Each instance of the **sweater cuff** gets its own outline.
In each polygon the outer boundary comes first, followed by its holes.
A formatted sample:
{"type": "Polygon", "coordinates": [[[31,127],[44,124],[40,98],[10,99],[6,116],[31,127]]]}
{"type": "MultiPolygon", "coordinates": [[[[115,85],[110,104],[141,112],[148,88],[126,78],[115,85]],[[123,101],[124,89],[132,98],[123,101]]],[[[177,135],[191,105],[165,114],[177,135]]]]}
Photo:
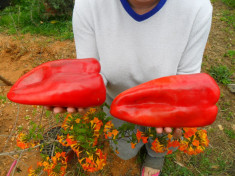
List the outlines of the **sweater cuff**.
{"type": "Polygon", "coordinates": [[[101,73],[100,73],[103,79],[103,80],[106,87],[108,82],[107,80],[103,74],[101,73]]]}

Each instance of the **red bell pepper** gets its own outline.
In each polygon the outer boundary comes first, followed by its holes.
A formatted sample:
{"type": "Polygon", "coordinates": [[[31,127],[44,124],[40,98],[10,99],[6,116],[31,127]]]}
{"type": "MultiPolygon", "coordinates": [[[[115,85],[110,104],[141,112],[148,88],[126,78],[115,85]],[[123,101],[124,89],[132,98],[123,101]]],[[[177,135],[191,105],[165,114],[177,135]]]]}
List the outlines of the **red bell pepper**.
{"type": "Polygon", "coordinates": [[[214,79],[207,74],[203,73],[196,74],[171,76],[155,79],[124,91],[115,98],[111,105],[111,109],[110,111],[113,116],[125,121],[144,126],[155,127],[197,127],[209,125],[215,121],[218,110],[216,103],[219,99],[220,95],[220,90],[214,79]]]}
{"type": "Polygon", "coordinates": [[[99,72],[100,72],[100,66],[99,62],[95,59],[91,58],[85,59],[65,59],[48,62],[41,65],[35,68],[20,78],[13,86],[10,90],[7,96],[10,100],[17,103],[35,105],[57,106],[64,107],[88,107],[101,105],[105,101],[106,97],[106,90],[103,79],[99,72]]]}

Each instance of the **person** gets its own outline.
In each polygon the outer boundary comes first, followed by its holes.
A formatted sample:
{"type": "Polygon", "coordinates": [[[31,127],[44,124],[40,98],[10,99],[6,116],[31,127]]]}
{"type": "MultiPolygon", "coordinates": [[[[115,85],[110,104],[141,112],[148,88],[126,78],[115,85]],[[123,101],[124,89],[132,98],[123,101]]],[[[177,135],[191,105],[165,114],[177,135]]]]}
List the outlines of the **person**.
{"type": "MultiPolygon", "coordinates": [[[[73,13],[73,29],[76,48],[77,58],[96,58],[101,63],[101,71],[107,92],[107,99],[106,101],[109,105],[117,95],[125,90],[151,80],[165,76],[196,73],[200,72],[203,54],[210,30],[212,17],[212,6],[209,0],[111,0],[76,0],[73,13]]],[[[152,151],[149,142],[146,147],[148,153],[143,168],[142,176],[158,175],[163,166],[164,158],[164,154],[158,154],[152,151]]],[[[140,142],[135,149],[130,149],[130,144],[123,140],[119,140],[118,145],[119,157],[126,160],[135,156],[144,144],[140,142]]],[[[65,108],[57,107],[49,107],[56,113],[60,113],[65,111],[72,112],[84,112],[84,108],[79,108],[69,107],[65,108]]],[[[163,128],[159,127],[155,130],[160,134],[173,132],[170,127],[163,128]]],[[[181,129],[174,129],[174,137],[181,137],[181,129]]],[[[120,126],[124,122],[114,118],[113,122],[116,127],[120,126]]],[[[144,127],[136,126],[136,129],[144,130],[144,127]]],[[[108,110],[105,111],[109,114],[108,110]]]]}

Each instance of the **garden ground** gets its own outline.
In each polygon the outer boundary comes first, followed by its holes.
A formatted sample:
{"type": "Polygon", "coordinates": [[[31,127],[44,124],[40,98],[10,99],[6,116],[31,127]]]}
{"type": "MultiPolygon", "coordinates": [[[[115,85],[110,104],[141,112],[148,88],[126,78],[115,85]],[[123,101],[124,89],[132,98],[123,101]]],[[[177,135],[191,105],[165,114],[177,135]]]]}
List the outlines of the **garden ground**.
{"type": "MultiPolygon", "coordinates": [[[[215,123],[206,128],[208,132],[210,145],[205,153],[198,156],[189,156],[178,153],[167,157],[166,163],[164,169],[164,175],[235,175],[235,105],[235,95],[229,91],[226,85],[219,83],[221,91],[221,97],[218,103],[219,108],[219,112],[215,123]]],[[[8,35],[3,32],[0,36],[0,75],[7,79],[13,83],[21,76],[35,67],[47,61],[65,58],[75,58],[75,49],[74,42],[70,40],[60,41],[50,37],[32,35],[28,34],[8,35]]],[[[0,162],[0,175],[6,175],[12,163],[15,159],[19,159],[14,175],[19,176],[23,176],[27,175],[27,170],[31,165],[36,168],[36,164],[40,157],[39,153],[31,152],[16,153],[12,155],[7,153],[15,150],[16,144],[16,132],[19,127],[27,129],[31,120],[33,120],[37,123],[41,123],[48,127],[53,126],[55,120],[54,115],[44,111],[42,113],[42,108],[15,104],[6,99],[6,95],[10,88],[9,86],[0,86],[0,140],[2,141],[0,144],[0,162]]],[[[235,49],[234,27],[228,23],[226,16],[227,12],[235,13],[220,1],[216,1],[212,3],[214,8],[213,17],[213,23],[203,60],[202,71],[208,73],[212,73],[220,77],[221,72],[217,72],[211,67],[222,69],[220,66],[224,66],[233,73],[230,77],[234,84],[234,76],[235,67],[234,54],[231,54],[235,49]]],[[[98,175],[129,176],[134,175],[138,175],[139,171],[139,159],[137,158],[127,161],[123,161],[118,158],[106,147],[105,150],[109,151],[108,163],[104,170],[98,173],[98,175]]],[[[69,175],[73,175],[73,167],[71,166],[69,175]]]]}

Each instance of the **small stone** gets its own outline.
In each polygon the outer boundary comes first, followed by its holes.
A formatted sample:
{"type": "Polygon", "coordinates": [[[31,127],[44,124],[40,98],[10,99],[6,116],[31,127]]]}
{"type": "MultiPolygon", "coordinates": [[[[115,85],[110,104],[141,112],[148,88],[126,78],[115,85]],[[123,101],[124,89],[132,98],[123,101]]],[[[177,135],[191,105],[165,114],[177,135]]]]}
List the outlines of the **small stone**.
{"type": "Polygon", "coordinates": [[[24,156],[21,158],[28,159],[28,157],[26,156],[24,156]]]}
{"type": "Polygon", "coordinates": [[[185,167],[184,164],[180,163],[182,162],[175,161],[175,163],[182,167],[185,167]]]}
{"type": "Polygon", "coordinates": [[[219,165],[212,165],[211,168],[214,169],[218,169],[219,167],[219,165]]]}
{"type": "Polygon", "coordinates": [[[219,130],[223,131],[224,127],[223,129],[222,125],[218,125],[219,130]]]}
{"type": "Polygon", "coordinates": [[[229,90],[233,93],[235,93],[235,84],[228,84],[228,86],[229,90]]]}
{"type": "Polygon", "coordinates": [[[233,123],[232,128],[235,132],[235,124],[234,125],[233,123]]]}

